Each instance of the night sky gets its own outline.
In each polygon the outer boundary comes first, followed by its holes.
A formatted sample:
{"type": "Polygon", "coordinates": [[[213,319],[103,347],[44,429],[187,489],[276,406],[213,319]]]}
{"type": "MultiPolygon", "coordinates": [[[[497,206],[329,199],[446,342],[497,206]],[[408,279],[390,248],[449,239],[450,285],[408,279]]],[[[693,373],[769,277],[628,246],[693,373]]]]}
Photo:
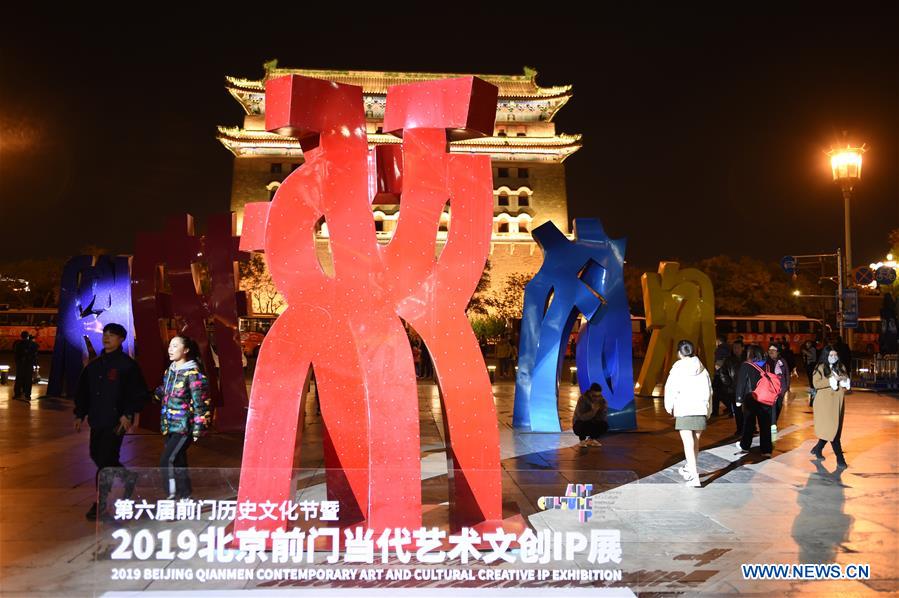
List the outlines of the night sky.
{"type": "Polygon", "coordinates": [[[610,16],[601,23],[580,14],[532,14],[523,6],[472,16],[468,28],[459,20],[366,14],[353,24],[314,16],[249,18],[247,6],[217,24],[168,15],[136,15],[126,24],[105,26],[17,15],[6,19],[0,38],[0,261],[69,255],[88,245],[129,253],[135,232],[159,227],[168,214],[187,211],[199,217],[228,209],[233,157],[215,138],[216,125],[240,125],[244,112],[223,88],[225,75],[260,78],[264,61],[277,58],[284,67],[521,74],[524,65],[537,68],[541,85],[574,84],[574,98],[555,118],[559,132],[584,134],[584,148],[566,161],[570,216],[601,218],[610,235],[628,238],[628,261],[653,269],[659,259],[695,260],[722,253],[775,260],[786,254],[830,252],[842,243],[843,217],[841,193],[831,182],[825,151],[848,129],[850,140],[867,143],[862,183],[855,193],[852,217],[855,266],[884,258],[889,229],[899,227],[899,27],[896,15],[834,16],[746,17],[711,17],[683,13],[610,16]]]}

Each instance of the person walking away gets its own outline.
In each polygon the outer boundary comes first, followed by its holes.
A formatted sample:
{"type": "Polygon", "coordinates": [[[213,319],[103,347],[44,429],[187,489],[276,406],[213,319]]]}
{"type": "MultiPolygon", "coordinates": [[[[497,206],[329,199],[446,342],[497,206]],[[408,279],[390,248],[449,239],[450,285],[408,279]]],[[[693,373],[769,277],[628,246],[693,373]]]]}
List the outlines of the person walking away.
{"type": "Polygon", "coordinates": [[[126,329],[118,323],[111,323],[104,326],[102,339],[103,351],[82,370],[77,387],[74,412],[74,429],[79,433],[86,417],[90,426],[90,456],[97,467],[95,482],[98,492],[98,499],[85,515],[90,520],[95,520],[106,513],[106,500],[115,477],[121,474],[125,487],[125,498],[131,497],[138,475],[125,469],[119,459],[124,434],[131,428],[135,414],[141,410],[148,393],[146,385],[137,363],[121,349],[126,336],[126,329]],[[121,468],[111,476],[101,476],[101,470],[112,467],[121,468]]]}
{"type": "Polygon", "coordinates": [[[770,457],[773,449],[771,434],[771,406],[762,404],[756,400],[754,393],[762,377],[766,361],[760,346],[755,345],[749,345],[746,351],[746,358],[738,370],[735,389],[736,405],[742,408],[744,418],[741,439],[737,444],[739,449],[745,452],[750,450],[755,429],[758,424],[760,439],[760,448],[763,456],[770,457]]]}
{"type": "Polygon", "coordinates": [[[678,361],[673,364],[665,384],[664,394],[665,410],[675,417],[675,428],[680,434],[684,448],[686,466],[681,468],[679,472],[690,487],[701,487],[697,465],[700,438],[707,425],[707,421],[712,411],[712,387],[709,373],[696,355],[693,343],[688,340],[680,340],[677,346],[678,361]]]}
{"type": "Polygon", "coordinates": [[[601,387],[594,383],[585,393],[580,396],[575,408],[572,421],[573,432],[580,438],[580,447],[595,446],[601,446],[598,438],[608,431],[607,414],[607,403],[601,393],[601,387]]]}
{"type": "Polygon", "coordinates": [[[848,467],[843,454],[841,443],[841,437],[844,415],[844,400],[845,392],[850,389],[850,379],[846,365],[840,361],[839,354],[834,346],[826,346],[821,353],[822,359],[814,371],[813,386],[816,392],[813,410],[814,414],[815,432],[819,442],[810,450],[814,458],[820,460],[825,458],[822,451],[827,442],[831,443],[839,467],[844,468],[848,467]]]}
{"type": "Polygon", "coordinates": [[[207,380],[203,372],[198,344],[188,337],[179,334],[170,341],[168,351],[171,364],[164,374],[163,384],[156,388],[154,395],[161,401],[161,423],[160,430],[165,440],[160,462],[164,491],[170,499],[189,499],[192,490],[188,471],[187,452],[191,443],[196,442],[208,428],[209,408],[210,403],[207,380]]]}
{"type": "Polygon", "coordinates": [[[16,374],[13,399],[19,399],[28,402],[31,398],[34,369],[37,360],[38,346],[34,341],[29,332],[22,331],[19,340],[13,345],[16,374]]]}

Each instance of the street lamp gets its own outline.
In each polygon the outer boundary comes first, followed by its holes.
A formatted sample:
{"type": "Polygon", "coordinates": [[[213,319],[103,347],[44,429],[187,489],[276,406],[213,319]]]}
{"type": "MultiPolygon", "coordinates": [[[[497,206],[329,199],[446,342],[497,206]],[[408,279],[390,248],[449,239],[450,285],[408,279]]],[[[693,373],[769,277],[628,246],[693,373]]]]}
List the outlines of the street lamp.
{"type": "MultiPolygon", "coordinates": [[[[852,269],[851,236],[850,203],[851,195],[855,185],[860,181],[862,166],[862,155],[866,150],[865,145],[854,147],[848,144],[844,147],[833,148],[828,152],[831,162],[833,180],[840,185],[844,201],[844,218],[845,252],[844,270],[842,274],[845,278],[847,288],[850,284],[850,273],[852,269]]],[[[853,330],[848,328],[848,345],[852,347],[853,330]]]]}

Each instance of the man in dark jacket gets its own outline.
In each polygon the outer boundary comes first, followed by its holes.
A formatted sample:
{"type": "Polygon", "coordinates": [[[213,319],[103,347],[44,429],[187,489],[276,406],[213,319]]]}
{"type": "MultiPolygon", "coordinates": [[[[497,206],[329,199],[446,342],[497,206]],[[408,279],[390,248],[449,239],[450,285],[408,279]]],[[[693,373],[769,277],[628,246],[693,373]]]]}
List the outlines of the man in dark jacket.
{"type": "Polygon", "coordinates": [[[125,494],[128,498],[133,491],[137,475],[124,469],[119,460],[120,451],[124,435],[132,426],[134,414],[140,411],[148,393],[146,385],[137,363],[120,349],[127,333],[120,324],[111,323],[105,326],[103,333],[103,352],[95,359],[88,363],[81,374],[75,399],[75,431],[80,432],[83,420],[87,417],[90,427],[90,455],[97,467],[96,482],[100,498],[85,515],[91,521],[106,512],[106,499],[116,475],[121,475],[125,484],[125,494]],[[101,470],[109,467],[122,468],[122,471],[100,477],[101,470]]]}
{"type": "Polygon", "coordinates": [[[719,403],[723,403],[726,415],[736,417],[736,422],[738,435],[741,431],[742,425],[742,411],[737,418],[735,408],[735,388],[737,372],[741,363],[742,345],[734,343],[728,356],[724,358],[716,368],[715,377],[713,381],[713,406],[712,413],[717,416],[719,403]]]}
{"type": "Polygon", "coordinates": [[[771,457],[773,446],[771,433],[772,411],[770,406],[764,405],[755,400],[753,393],[761,378],[758,368],[764,368],[766,360],[761,348],[755,345],[750,345],[746,351],[746,360],[741,364],[736,376],[735,393],[736,406],[743,408],[743,420],[741,440],[736,445],[744,452],[748,452],[752,444],[753,437],[757,425],[759,432],[762,456],[771,457]]]}
{"type": "Polygon", "coordinates": [[[21,331],[20,340],[15,343],[13,347],[16,370],[16,378],[14,388],[14,399],[20,399],[24,401],[30,401],[31,397],[34,368],[37,359],[38,349],[38,345],[32,339],[31,335],[26,331],[21,331]]]}

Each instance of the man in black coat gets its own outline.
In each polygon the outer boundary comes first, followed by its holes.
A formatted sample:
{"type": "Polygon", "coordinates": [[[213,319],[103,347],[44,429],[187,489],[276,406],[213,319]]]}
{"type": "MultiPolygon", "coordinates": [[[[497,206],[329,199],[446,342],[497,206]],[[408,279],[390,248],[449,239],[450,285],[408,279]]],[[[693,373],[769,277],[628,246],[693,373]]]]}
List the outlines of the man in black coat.
{"type": "Polygon", "coordinates": [[[132,426],[134,415],[140,411],[149,392],[137,363],[121,349],[126,336],[125,328],[118,324],[112,323],[105,326],[103,333],[103,352],[88,364],[81,373],[75,399],[74,428],[79,433],[85,416],[90,426],[90,455],[97,467],[96,480],[99,497],[85,516],[91,521],[106,512],[106,499],[116,475],[121,475],[125,485],[125,496],[130,498],[138,475],[125,469],[118,459],[124,435],[132,426]],[[117,473],[100,476],[103,468],[122,468],[117,473]]]}
{"type": "MultiPolygon", "coordinates": [[[[713,415],[719,415],[718,404],[724,404],[726,416],[736,416],[735,405],[735,388],[737,372],[741,363],[742,345],[735,342],[729,349],[729,353],[720,363],[716,363],[716,369],[713,384],[713,415]]],[[[736,419],[737,433],[741,433],[742,421],[742,412],[736,419]]]]}
{"type": "Polygon", "coordinates": [[[13,398],[25,401],[30,401],[31,397],[34,368],[37,359],[38,349],[38,345],[32,339],[31,335],[26,331],[21,331],[20,340],[15,343],[13,347],[16,370],[16,378],[14,388],[14,394],[13,398]]]}

